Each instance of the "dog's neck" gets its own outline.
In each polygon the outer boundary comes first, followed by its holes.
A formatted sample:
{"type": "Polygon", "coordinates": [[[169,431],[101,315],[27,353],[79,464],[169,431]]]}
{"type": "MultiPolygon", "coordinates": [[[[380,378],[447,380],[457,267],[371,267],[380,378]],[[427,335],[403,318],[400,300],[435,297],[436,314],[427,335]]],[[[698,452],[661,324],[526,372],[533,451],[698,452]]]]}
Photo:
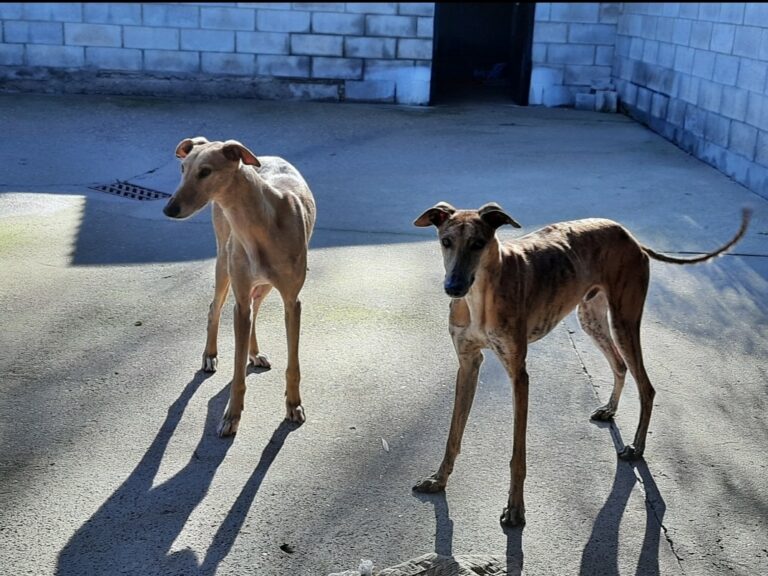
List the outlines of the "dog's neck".
{"type": "Polygon", "coordinates": [[[484,328],[486,324],[486,308],[493,303],[489,299],[497,292],[488,286],[496,282],[501,268],[502,250],[501,245],[496,235],[494,235],[485,249],[477,268],[475,279],[466,296],[464,297],[469,307],[471,323],[484,328]]]}
{"type": "Polygon", "coordinates": [[[234,183],[226,188],[222,189],[214,200],[222,209],[237,239],[246,246],[255,241],[261,244],[270,237],[269,231],[276,219],[276,211],[271,200],[279,193],[259,176],[256,170],[241,164],[234,183]],[[246,180],[254,185],[248,186],[242,185],[242,180],[246,180]]]}

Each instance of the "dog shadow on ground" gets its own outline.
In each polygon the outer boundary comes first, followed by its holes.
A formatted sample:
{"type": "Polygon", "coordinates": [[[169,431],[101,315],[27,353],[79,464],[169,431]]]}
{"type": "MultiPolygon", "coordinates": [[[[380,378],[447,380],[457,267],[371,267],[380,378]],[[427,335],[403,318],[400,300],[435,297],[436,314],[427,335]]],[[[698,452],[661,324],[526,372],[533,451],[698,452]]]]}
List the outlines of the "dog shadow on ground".
{"type": "MultiPolygon", "coordinates": [[[[636,485],[640,484],[640,489],[644,493],[646,514],[645,530],[636,570],[636,575],[655,576],[660,575],[659,558],[659,548],[666,505],[644,459],[633,461],[625,461],[617,458],[617,466],[611,491],[605,503],[595,519],[590,537],[582,553],[580,571],[581,576],[593,575],[616,576],[620,574],[618,558],[620,541],[619,536],[620,524],[631,494],[636,485]]],[[[595,422],[600,428],[609,428],[617,452],[625,446],[615,423],[595,422]]]]}
{"type": "Polygon", "coordinates": [[[233,443],[232,438],[218,438],[216,427],[228,397],[228,384],[209,401],[203,433],[187,464],[170,479],[158,485],[153,484],[168,445],[190,401],[209,375],[200,371],[185,387],[178,399],[169,407],[167,416],[146,453],[128,478],[72,537],[59,554],[56,576],[131,574],[144,576],[154,574],[213,575],[232,547],[264,478],[290,433],[298,426],[284,420],[277,428],[266,446],[256,467],[216,533],[202,561],[190,550],[168,553],[193,511],[205,497],[216,472],[233,443]]]}
{"type": "MultiPolygon", "coordinates": [[[[414,492],[413,496],[423,502],[427,502],[433,505],[435,517],[435,554],[446,559],[453,559],[453,545],[454,527],[445,493],[441,492],[433,494],[429,494],[414,492]]],[[[523,560],[522,539],[523,527],[517,528],[503,528],[507,538],[505,561],[506,574],[510,576],[520,576],[523,572],[523,560]]],[[[452,566],[441,565],[441,569],[449,573],[452,566]]]]}

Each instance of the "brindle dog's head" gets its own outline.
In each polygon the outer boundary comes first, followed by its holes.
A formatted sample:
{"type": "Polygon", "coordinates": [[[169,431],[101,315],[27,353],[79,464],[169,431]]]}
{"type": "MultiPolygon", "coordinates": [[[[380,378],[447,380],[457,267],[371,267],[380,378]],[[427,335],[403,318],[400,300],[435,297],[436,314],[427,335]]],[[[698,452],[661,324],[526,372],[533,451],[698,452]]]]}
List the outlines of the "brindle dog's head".
{"type": "Polygon", "coordinates": [[[413,222],[415,226],[423,227],[434,225],[437,229],[442,251],[446,273],[444,283],[445,293],[454,298],[461,298],[467,294],[473,284],[478,266],[489,243],[495,236],[495,230],[506,223],[520,229],[519,224],[504,212],[497,203],[489,203],[476,210],[458,210],[446,202],[441,202],[426,211],[413,222]]]}
{"type": "Polygon", "coordinates": [[[213,200],[216,193],[230,183],[235,172],[239,169],[241,160],[244,164],[259,167],[260,163],[254,154],[242,144],[234,140],[209,142],[205,137],[196,137],[183,140],[178,144],[175,154],[181,161],[182,181],[174,194],[163,209],[166,216],[179,219],[187,218],[203,208],[209,201],[213,200]]]}

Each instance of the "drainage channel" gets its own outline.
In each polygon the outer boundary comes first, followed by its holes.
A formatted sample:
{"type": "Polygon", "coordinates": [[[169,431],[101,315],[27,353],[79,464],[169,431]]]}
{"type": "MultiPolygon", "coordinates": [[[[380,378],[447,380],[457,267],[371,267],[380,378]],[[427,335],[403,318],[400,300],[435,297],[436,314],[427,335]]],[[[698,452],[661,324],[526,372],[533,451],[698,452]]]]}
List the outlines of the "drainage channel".
{"type": "Polygon", "coordinates": [[[171,194],[151,189],[128,182],[116,181],[115,183],[100,185],[89,187],[90,189],[107,193],[131,199],[143,201],[146,200],[156,200],[169,198],[171,194]]]}

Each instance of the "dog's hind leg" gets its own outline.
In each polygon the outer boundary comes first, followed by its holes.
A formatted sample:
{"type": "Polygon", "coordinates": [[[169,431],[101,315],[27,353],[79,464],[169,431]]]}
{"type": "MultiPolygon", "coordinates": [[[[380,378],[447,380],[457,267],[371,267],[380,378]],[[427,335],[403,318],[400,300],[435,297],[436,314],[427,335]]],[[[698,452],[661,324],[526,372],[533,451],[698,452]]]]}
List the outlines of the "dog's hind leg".
{"type": "Polygon", "coordinates": [[[301,403],[300,388],[299,339],[300,335],[301,309],[301,302],[297,296],[291,297],[283,295],[286,331],[288,347],[288,359],[286,371],[286,419],[294,422],[303,423],[305,419],[305,414],[301,403]]]}
{"type": "Polygon", "coordinates": [[[202,370],[206,372],[215,372],[217,368],[217,339],[222,308],[227,298],[230,286],[230,278],[228,270],[229,262],[229,245],[230,227],[220,207],[215,202],[212,206],[212,216],[217,245],[217,255],[215,267],[215,281],[214,296],[209,308],[207,327],[207,339],[202,361],[202,370]]]}
{"type": "Polygon", "coordinates": [[[252,294],[252,322],[249,345],[249,359],[250,365],[269,369],[271,366],[266,354],[262,353],[259,348],[256,333],[256,321],[259,309],[263,301],[271,290],[272,286],[268,284],[256,286],[252,294]]]}
{"type": "Polygon", "coordinates": [[[621,394],[624,386],[627,367],[620,354],[612,338],[608,318],[608,301],[603,291],[594,289],[598,292],[589,292],[578,308],[578,318],[583,329],[591,338],[607,359],[613,372],[614,378],[614,386],[609,400],[607,404],[596,409],[590,417],[594,420],[610,420],[617,411],[621,394]]]}
{"type": "Polygon", "coordinates": [[[655,392],[645,369],[642,353],[640,337],[640,328],[644,302],[648,283],[648,277],[647,272],[644,277],[638,278],[638,282],[628,282],[626,289],[610,302],[611,324],[618,347],[638,387],[640,402],[640,417],[633,444],[626,446],[619,455],[622,459],[629,459],[641,457],[644,452],[646,439],[653,407],[655,392]]]}

